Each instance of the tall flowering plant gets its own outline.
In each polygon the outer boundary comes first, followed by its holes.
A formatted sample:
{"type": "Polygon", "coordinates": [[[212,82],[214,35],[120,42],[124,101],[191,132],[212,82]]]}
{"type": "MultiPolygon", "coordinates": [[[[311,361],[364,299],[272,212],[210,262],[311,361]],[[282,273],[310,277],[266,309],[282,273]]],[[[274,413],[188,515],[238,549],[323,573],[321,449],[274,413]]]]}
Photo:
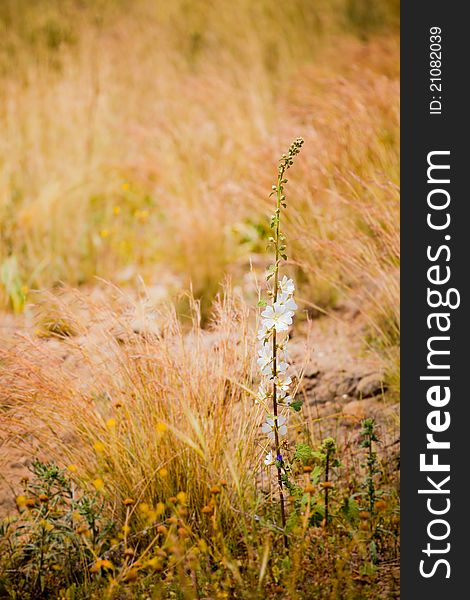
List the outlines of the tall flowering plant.
{"type": "Polygon", "coordinates": [[[289,375],[288,352],[289,331],[297,306],[294,299],[295,286],[293,280],[286,276],[280,277],[280,262],[287,260],[286,251],[286,240],[281,230],[281,210],[287,206],[284,191],[287,180],[285,176],[287,170],[292,166],[294,158],[300,151],[303,144],[302,138],[297,138],[291,145],[287,154],[283,154],[278,165],[277,184],[273,185],[271,196],[276,196],[276,208],[271,221],[272,236],[269,241],[273,248],[274,262],[269,268],[266,276],[268,301],[261,300],[261,323],[258,335],[260,346],[258,350],[258,363],[261,373],[261,381],[258,393],[258,401],[265,407],[267,415],[261,431],[268,437],[268,452],[264,462],[267,467],[274,466],[277,470],[282,526],[284,533],[284,542],[287,547],[286,522],[286,513],[283,486],[287,476],[288,468],[287,462],[281,451],[281,439],[287,435],[289,410],[296,407],[290,392],[292,380],[289,375]]]}

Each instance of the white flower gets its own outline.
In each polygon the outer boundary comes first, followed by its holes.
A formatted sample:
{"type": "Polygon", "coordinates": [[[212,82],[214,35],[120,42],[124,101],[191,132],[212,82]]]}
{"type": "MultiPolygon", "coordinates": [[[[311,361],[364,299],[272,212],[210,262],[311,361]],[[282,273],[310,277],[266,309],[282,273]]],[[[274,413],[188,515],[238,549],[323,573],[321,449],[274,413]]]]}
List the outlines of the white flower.
{"type": "Polygon", "coordinates": [[[270,375],[272,372],[272,349],[268,345],[264,344],[258,350],[258,354],[259,358],[257,359],[257,363],[263,375],[270,375]]]}
{"type": "Polygon", "coordinates": [[[277,362],[276,367],[277,373],[285,373],[289,365],[288,364],[288,363],[281,360],[277,362]]]}
{"type": "Polygon", "coordinates": [[[275,463],[274,462],[273,455],[271,451],[266,455],[264,462],[264,465],[269,466],[270,466],[275,463]]]}
{"type": "Polygon", "coordinates": [[[262,321],[260,329],[258,330],[257,337],[258,340],[263,341],[267,340],[272,332],[266,325],[264,321],[263,323],[262,321]]]}
{"type": "Polygon", "coordinates": [[[298,307],[293,298],[287,294],[283,293],[279,295],[279,296],[276,303],[285,308],[285,310],[294,312],[298,307]]]}
{"type": "Polygon", "coordinates": [[[276,427],[274,418],[267,418],[265,423],[262,426],[262,432],[266,434],[271,440],[275,440],[275,429],[277,428],[279,435],[283,436],[287,434],[286,417],[282,415],[277,417],[277,427],[276,427]]]}
{"type": "Polygon", "coordinates": [[[285,405],[290,406],[290,405],[293,401],[293,400],[292,396],[288,395],[285,395],[285,396],[278,398],[279,402],[285,405]]]}
{"type": "Polygon", "coordinates": [[[292,380],[290,376],[279,376],[275,378],[275,381],[276,387],[279,392],[282,392],[282,396],[284,396],[286,391],[288,391],[289,387],[292,382],[292,380]]]}
{"type": "Polygon", "coordinates": [[[293,280],[288,278],[284,275],[283,279],[278,283],[278,285],[279,289],[282,294],[292,295],[293,294],[295,290],[295,286],[293,280]]]}
{"type": "Polygon", "coordinates": [[[263,325],[268,329],[275,328],[276,332],[282,331],[286,331],[292,323],[292,318],[293,314],[291,311],[287,311],[284,307],[276,303],[275,304],[266,308],[261,315],[263,318],[263,325]]]}
{"type": "Polygon", "coordinates": [[[288,362],[288,343],[289,339],[287,335],[283,340],[280,341],[276,340],[278,341],[277,346],[278,350],[277,355],[279,357],[284,361],[288,362]]]}
{"type": "Polygon", "coordinates": [[[267,401],[270,396],[270,394],[266,388],[266,387],[263,381],[259,386],[258,391],[258,393],[256,403],[263,402],[267,401]]]}

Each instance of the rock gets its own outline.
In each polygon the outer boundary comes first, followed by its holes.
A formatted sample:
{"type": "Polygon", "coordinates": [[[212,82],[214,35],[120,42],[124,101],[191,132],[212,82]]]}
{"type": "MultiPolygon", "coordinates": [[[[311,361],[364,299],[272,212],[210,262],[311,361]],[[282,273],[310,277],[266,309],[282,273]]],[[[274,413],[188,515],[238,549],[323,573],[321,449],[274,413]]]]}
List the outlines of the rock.
{"type": "Polygon", "coordinates": [[[366,411],[367,407],[362,401],[358,400],[354,400],[346,404],[343,409],[343,413],[350,416],[354,417],[355,419],[362,420],[368,416],[366,411]]]}
{"type": "Polygon", "coordinates": [[[383,394],[386,389],[385,385],[383,381],[383,374],[379,373],[371,373],[361,378],[357,385],[356,390],[356,397],[361,398],[366,398],[374,396],[383,394]]]}

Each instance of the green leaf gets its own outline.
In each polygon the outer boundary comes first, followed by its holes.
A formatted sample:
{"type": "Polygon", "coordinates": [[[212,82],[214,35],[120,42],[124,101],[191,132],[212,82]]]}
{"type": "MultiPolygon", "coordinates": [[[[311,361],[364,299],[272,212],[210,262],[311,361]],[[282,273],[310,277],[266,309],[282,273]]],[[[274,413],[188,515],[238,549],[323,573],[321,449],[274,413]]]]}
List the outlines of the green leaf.
{"type": "Polygon", "coordinates": [[[371,559],[373,564],[377,564],[378,562],[378,557],[377,548],[374,540],[372,540],[369,547],[370,551],[371,559]]]}
{"type": "Polygon", "coordinates": [[[299,412],[300,411],[303,404],[303,401],[299,399],[294,401],[290,404],[290,406],[295,412],[299,412]]]}
{"type": "Polygon", "coordinates": [[[262,299],[261,298],[258,302],[258,307],[264,307],[262,308],[266,307],[267,303],[266,300],[262,299]]]}
{"type": "Polygon", "coordinates": [[[296,445],[295,453],[294,455],[294,459],[303,463],[306,464],[312,460],[314,456],[313,449],[307,444],[300,443],[296,445]]]}
{"type": "Polygon", "coordinates": [[[322,474],[322,469],[323,468],[318,465],[314,468],[312,472],[311,471],[310,479],[313,485],[317,484],[320,480],[320,478],[322,474]]]}

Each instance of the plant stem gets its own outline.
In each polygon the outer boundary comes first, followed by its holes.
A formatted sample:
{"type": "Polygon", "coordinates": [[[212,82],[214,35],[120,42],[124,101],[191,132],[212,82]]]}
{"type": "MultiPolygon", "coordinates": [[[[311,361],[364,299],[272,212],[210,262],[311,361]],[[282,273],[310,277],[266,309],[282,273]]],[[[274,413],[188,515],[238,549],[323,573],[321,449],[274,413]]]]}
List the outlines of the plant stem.
{"type": "MultiPolygon", "coordinates": [[[[328,527],[329,515],[329,489],[326,485],[325,490],[325,527],[328,527]]],[[[328,450],[326,457],[325,476],[325,482],[329,482],[329,468],[330,454],[328,450]]]]}
{"type": "MultiPolygon", "coordinates": [[[[277,373],[277,340],[276,331],[274,328],[273,337],[273,344],[272,348],[273,362],[273,410],[275,426],[274,428],[277,476],[278,481],[282,526],[284,533],[284,544],[287,549],[288,546],[288,538],[285,530],[286,524],[286,516],[282,477],[282,460],[278,460],[281,454],[277,422],[278,411],[276,381],[277,373]]],[[[277,302],[279,274],[279,242],[280,220],[281,196],[281,188],[284,171],[281,166],[278,173],[277,190],[276,223],[275,236],[275,265],[274,280],[273,303],[277,302]]]]}

